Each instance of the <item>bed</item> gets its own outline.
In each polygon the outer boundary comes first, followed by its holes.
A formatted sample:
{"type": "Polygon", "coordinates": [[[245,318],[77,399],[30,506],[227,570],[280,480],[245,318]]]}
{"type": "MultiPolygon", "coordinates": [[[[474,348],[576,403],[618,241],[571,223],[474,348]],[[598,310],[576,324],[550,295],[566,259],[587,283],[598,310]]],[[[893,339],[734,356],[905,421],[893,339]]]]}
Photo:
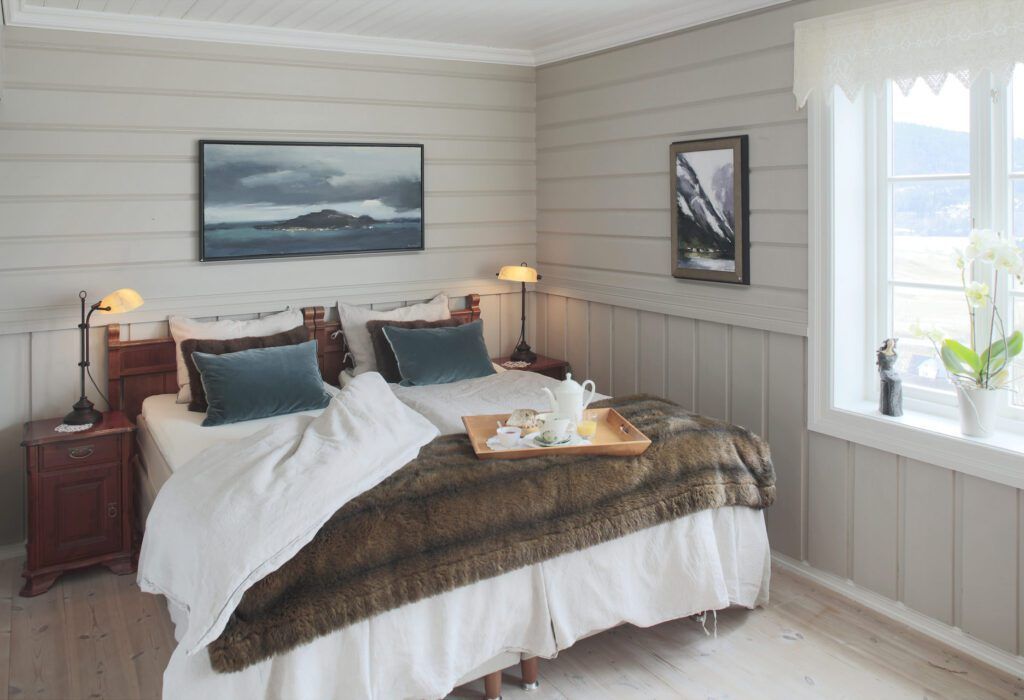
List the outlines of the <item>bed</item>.
{"type": "MultiPolygon", "coordinates": [[[[456,686],[533,657],[552,658],[581,638],[624,623],[646,626],[732,605],[752,608],[767,603],[770,559],[762,511],[744,507],[726,507],[700,512],[487,579],[384,612],[234,673],[215,673],[206,654],[174,653],[164,676],[164,698],[226,697],[251,698],[441,698],[456,686]]],[[[276,418],[211,428],[200,428],[201,414],[191,413],[173,397],[173,344],[164,339],[122,342],[115,326],[109,333],[111,395],[138,421],[138,510],[142,524],[156,495],[175,471],[210,445],[243,440],[276,418]]],[[[442,434],[461,431],[461,414],[498,411],[494,396],[514,397],[515,407],[545,407],[539,387],[556,381],[533,373],[510,371],[483,378],[433,387],[391,387],[399,399],[433,423],[442,434]]],[[[330,337],[335,333],[320,307],[304,310],[311,336],[321,341],[321,368],[328,383],[344,368],[344,347],[330,337]]],[[[186,622],[183,611],[168,603],[179,640],[186,622]]],[[[473,296],[462,314],[480,316],[473,296]]]]}

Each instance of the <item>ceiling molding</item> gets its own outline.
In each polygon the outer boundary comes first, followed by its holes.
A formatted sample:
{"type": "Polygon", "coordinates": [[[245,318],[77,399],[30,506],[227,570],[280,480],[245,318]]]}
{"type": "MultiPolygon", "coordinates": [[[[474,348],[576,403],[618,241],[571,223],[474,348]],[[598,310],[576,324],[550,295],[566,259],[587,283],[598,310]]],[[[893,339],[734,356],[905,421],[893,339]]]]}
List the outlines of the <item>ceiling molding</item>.
{"type": "Polygon", "coordinates": [[[525,66],[535,66],[533,52],[524,50],[377,37],[212,22],[29,5],[22,0],[3,0],[8,26],[81,31],[135,36],[307,49],[416,58],[465,61],[525,66]]]}
{"type": "Polygon", "coordinates": [[[11,26],[81,31],[134,36],[306,49],[415,58],[463,61],[535,67],[612,49],[745,13],[784,3],[790,0],[691,0],[670,11],[643,17],[605,29],[550,44],[534,50],[495,47],[281,28],[71,9],[34,5],[21,0],[0,0],[7,24],[11,26]]]}
{"type": "Polygon", "coordinates": [[[539,66],[562,61],[627,45],[753,11],[784,3],[790,0],[704,0],[686,4],[682,3],[670,12],[644,17],[607,29],[548,45],[533,52],[535,66],[539,66]]]}

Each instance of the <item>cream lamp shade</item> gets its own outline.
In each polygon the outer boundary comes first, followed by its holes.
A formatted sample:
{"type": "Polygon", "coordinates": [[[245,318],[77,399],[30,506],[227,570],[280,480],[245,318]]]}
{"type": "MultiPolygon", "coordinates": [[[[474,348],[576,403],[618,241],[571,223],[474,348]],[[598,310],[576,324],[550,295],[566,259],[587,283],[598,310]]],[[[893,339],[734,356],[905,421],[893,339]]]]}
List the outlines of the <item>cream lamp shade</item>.
{"type": "Polygon", "coordinates": [[[535,283],[540,279],[536,269],[526,266],[525,263],[521,265],[510,265],[501,267],[497,275],[498,279],[505,281],[528,283],[535,283]]]}
{"type": "Polygon", "coordinates": [[[144,301],[141,295],[133,289],[129,288],[123,288],[115,291],[104,297],[99,303],[97,309],[98,313],[109,314],[125,313],[135,309],[143,305],[144,301]]]}

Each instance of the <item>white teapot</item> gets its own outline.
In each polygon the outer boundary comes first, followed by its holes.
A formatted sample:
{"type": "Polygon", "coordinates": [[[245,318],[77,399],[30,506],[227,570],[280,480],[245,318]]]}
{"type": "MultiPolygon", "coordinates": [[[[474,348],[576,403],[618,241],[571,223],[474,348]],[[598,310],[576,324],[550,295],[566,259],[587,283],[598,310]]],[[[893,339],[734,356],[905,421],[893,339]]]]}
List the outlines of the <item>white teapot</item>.
{"type": "Polygon", "coordinates": [[[582,385],[572,379],[570,372],[553,392],[546,387],[541,388],[543,392],[547,394],[552,406],[552,413],[569,418],[575,423],[582,420],[583,411],[593,399],[596,392],[595,383],[591,380],[586,380],[582,385]],[[585,393],[588,383],[590,387],[589,394],[585,393]]]}

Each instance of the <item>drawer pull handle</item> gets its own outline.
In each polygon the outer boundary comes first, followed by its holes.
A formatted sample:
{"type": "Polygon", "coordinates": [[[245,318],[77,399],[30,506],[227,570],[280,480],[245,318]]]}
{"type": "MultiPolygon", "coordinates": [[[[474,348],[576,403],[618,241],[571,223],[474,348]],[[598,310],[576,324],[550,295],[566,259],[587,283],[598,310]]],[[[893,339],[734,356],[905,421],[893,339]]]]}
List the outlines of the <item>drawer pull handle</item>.
{"type": "Polygon", "coordinates": [[[94,448],[91,444],[86,446],[68,448],[68,456],[73,459],[86,459],[94,453],[94,448]]]}
{"type": "Polygon", "coordinates": [[[117,503],[109,503],[107,506],[107,514],[109,518],[113,519],[117,517],[118,513],[118,507],[117,503]]]}

